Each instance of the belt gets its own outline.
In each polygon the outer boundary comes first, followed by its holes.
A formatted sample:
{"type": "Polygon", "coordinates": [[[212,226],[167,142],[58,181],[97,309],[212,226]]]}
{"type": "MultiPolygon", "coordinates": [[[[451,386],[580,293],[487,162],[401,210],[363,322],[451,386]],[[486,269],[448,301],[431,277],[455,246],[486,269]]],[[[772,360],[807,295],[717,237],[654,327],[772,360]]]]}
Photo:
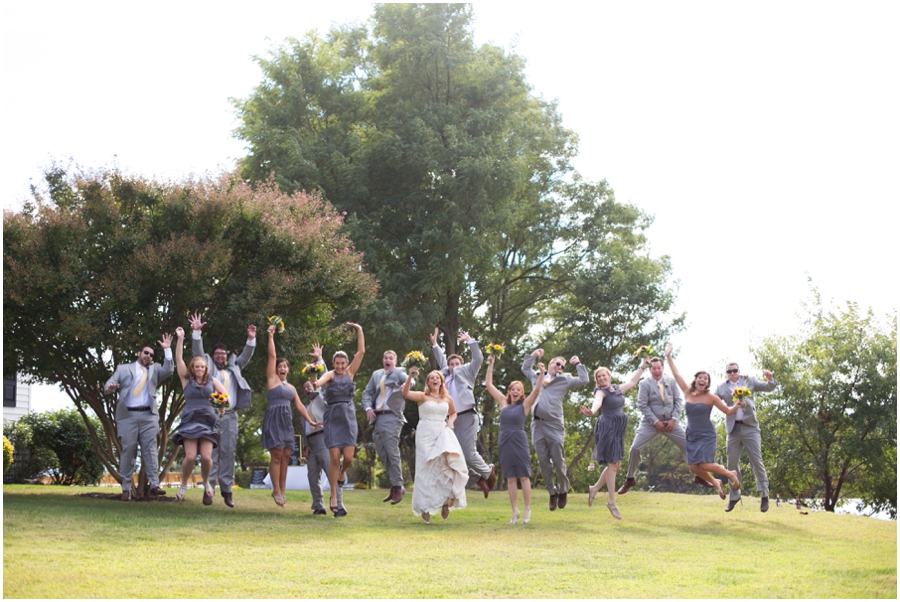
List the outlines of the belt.
{"type": "Polygon", "coordinates": [[[317,431],[309,434],[308,433],[307,438],[315,437],[314,436],[322,434],[325,431],[321,430],[319,431],[317,431]]]}
{"type": "Polygon", "coordinates": [[[149,412],[151,411],[151,407],[139,407],[137,408],[126,408],[130,411],[135,412],[149,412]]]}
{"type": "Polygon", "coordinates": [[[475,412],[475,409],[473,408],[458,412],[457,411],[457,416],[463,415],[469,413],[475,412]]]}
{"type": "Polygon", "coordinates": [[[389,414],[393,414],[393,411],[389,410],[378,410],[374,412],[376,416],[380,415],[389,414]]]}
{"type": "Polygon", "coordinates": [[[349,399],[346,400],[332,400],[328,402],[327,401],[327,405],[341,404],[346,403],[350,403],[353,401],[349,399]]]}
{"type": "Polygon", "coordinates": [[[739,424],[743,425],[745,423],[741,420],[737,420],[733,423],[735,424],[739,424]]]}
{"type": "Polygon", "coordinates": [[[540,417],[533,413],[533,419],[538,421],[543,420],[540,417]]]}

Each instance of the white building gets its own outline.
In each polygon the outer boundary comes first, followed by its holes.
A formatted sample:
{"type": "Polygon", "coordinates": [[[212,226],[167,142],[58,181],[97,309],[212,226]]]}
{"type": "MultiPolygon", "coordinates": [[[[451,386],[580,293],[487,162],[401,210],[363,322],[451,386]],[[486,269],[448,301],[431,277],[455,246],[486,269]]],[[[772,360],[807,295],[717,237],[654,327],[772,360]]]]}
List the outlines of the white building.
{"type": "Polygon", "coordinates": [[[31,410],[31,389],[30,385],[18,381],[17,378],[4,378],[3,383],[3,422],[16,421],[31,410]]]}

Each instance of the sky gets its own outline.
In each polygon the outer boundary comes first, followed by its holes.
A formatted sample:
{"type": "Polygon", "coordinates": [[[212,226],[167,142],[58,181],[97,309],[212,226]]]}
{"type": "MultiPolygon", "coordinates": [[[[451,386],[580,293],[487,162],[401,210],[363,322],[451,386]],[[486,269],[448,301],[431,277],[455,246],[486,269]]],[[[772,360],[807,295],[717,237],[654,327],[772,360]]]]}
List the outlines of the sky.
{"type": "MultiPolygon", "coordinates": [[[[835,306],[851,300],[883,317],[897,310],[896,241],[898,194],[894,178],[900,165],[900,86],[898,76],[900,5],[895,2],[618,2],[592,3],[475,3],[475,42],[495,44],[526,59],[526,76],[536,95],[557,102],[565,126],[577,133],[580,143],[574,166],[587,180],[607,180],[620,202],[630,202],[655,218],[647,233],[652,256],[669,255],[678,287],[677,311],[688,312],[687,328],[672,338],[681,372],[709,370],[717,381],[728,359],[753,374],[765,367],[753,366],[750,348],[769,336],[796,333],[803,299],[810,299],[810,282],[835,306]]],[[[130,173],[167,178],[227,171],[247,151],[231,134],[237,124],[231,98],[246,98],[262,78],[253,58],[314,29],[324,35],[332,25],[366,21],[373,9],[367,3],[236,2],[148,3],[46,1],[0,5],[0,81],[2,85],[0,188],[4,209],[17,210],[51,161],[88,168],[116,165],[130,173]]],[[[33,388],[33,408],[40,411],[68,405],[55,385],[33,388]]]]}

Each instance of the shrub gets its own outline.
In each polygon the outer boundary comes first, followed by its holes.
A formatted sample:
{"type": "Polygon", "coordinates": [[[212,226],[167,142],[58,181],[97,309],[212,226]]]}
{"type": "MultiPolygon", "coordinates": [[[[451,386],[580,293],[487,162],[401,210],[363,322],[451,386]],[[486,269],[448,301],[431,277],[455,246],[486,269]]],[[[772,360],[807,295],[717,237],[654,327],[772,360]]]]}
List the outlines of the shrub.
{"type": "Polygon", "coordinates": [[[3,439],[3,471],[5,475],[12,463],[14,450],[13,446],[8,439],[4,434],[3,439]]]}

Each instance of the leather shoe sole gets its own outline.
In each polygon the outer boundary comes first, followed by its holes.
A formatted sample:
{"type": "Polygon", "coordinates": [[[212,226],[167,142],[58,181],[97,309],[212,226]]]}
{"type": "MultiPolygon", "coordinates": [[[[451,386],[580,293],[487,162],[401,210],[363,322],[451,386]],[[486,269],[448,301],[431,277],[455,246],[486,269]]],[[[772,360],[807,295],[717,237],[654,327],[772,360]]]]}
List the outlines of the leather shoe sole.
{"type": "Polygon", "coordinates": [[[393,487],[394,491],[391,501],[391,505],[395,505],[400,503],[402,501],[405,490],[402,486],[393,487]]]}
{"type": "Polygon", "coordinates": [[[488,497],[490,490],[485,479],[482,476],[477,483],[481,489],[483,493],[485,498],[489,498],[488,497]]]}
{"type": "Polygon", "coordinates": [[[157,496],[162,496],[167,495],[165,491],[158,487],[154,487],[148,492],[152,495],[157,496]]]}
{"type": "Polygon", "coordinates": [[[489,490],[493,490],[497,479],[496,475],[495,466],[490,464],[491,471],[486,483],[489,490]]]}
{"type": "Polygon", "coordinates": [[[562,493],[558,494],[558,498],[557,507],[560,509],[566,508],[565,507],[567,503],[567,491],[566,493],[562,493]]]}
{"type": "Polygon", "coordinates": [[[231,508],[234,508],[234,505],[232,493],[228,492],[222,492],[222,496],[224,500],[225,505],[231,508]]]}
{"type": "Polygon", "coordinates": [[[738,500],[729,500],[729,501],[725,508],[725,512],[731,512],[737,503],[738,500]]]}
{"type": "Polygon", "coordinates": [[[628,490],[636,485],[636,479],[626,479],[622,486],[618,489],[617,494],[621,495],[627,494],[628,490]]]}

